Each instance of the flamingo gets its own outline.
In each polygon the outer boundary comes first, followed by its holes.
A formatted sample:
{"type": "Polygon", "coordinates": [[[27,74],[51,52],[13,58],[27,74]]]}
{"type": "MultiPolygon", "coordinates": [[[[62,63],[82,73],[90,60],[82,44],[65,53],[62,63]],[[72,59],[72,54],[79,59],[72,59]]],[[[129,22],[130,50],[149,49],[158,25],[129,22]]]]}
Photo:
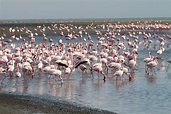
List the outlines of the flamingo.
{"type": "MultiPolygon", "coordinates": [[[[122,25],[118,24],[114,25],[106,25],[94,26],[93,24],[89,25],[85,28],[81,26],[77,27],[70,24],[68,25],[60,24],[59,30],[60,30],[61,39],[56,43],[58,44],[56,47],[54,39],[48,38],[45,33],[47,29],[51,30],[55,33],[58,28],[56,24],[51,26],[38,26],[34,30],[38,32],[38,29],[42,33],[44,41],[45,41],[49,41],[50,45],[48,45],[44,42],[39,45],[32,45],[36,43],[34,36],[37,36],[39,34],[32,31],[25,27],[20,29],[16,28],[8,28],[11,35],[11,39],[4,41],[6,34],[2,33],[3,36],[0,37],[0,48],[3,48],[0,51],[0,65],[4,68],[8,67],[7,71],[11,72],[16,68],[16,73],[20,71],[21,68],[26,71],[34,73],[34,69],[33,64],[36,60],[38,70],[42,69],[48,73],[49,69],[53,69],[51,74],[55,74],[56,64],[59,66],[62,66],[65,73],[70,74],[77,68],[81,69],[83,72],[89,67],[85,66],[88,65],[93,67],[89,70],[95,71],[101,73],[105,77],[103,73],[103,64],[105,64],[105,67],[114,68],[116,74],[121,70],[127,75],[129,75],[128,69],[124,67],[126,61],[131,70],[134,70],[137,62],[138,53],[138,48],[139,44],[143,43],[145,48],[149,49],[154,40],[158,40],[158,43],[160,43],[159,50],[157,50],[158,58],[165,51],[164,46],[167,40],[165,35],[161,37],[155,34],[153,40],[151,40],[152,34],[144,32],[129,32],[129,36],[125,35],[121,35],[120,31],[127,30],[160,30],[169,30],[170,27],[167,25],[157,25],[159,24],[151,25],[133,25],[135,24],[122,25]],[[27,41],[18,46],[13,43],[13,40],[24,40],[20,34],[19,39],[14,33],[16,32],[25,32],[29,37],[30,42],[27,41]],[[85,30],[90,28],[94,29],[97,35],[97,39],[93,41],[89,33],[85,30]],[[62,38],[69,39],[75,42],[72,44],[68,42],[69,46],[66,46],[62,38]],[[75,40],[79,38],[83,40],[87,42],[79,43],[75,40]],[[103,30],[107,29],[107,31],[103,36],[102,31],[96,28],[99,28],[103,30]],[[14,59],[16,64],[10,64],[10,60],[14,59]],[[139,35],[143,35],[143,41],[139,40],[139,35]],[[74,30],[73,32],[73,28],[78,30],[78,35],[74,30]],[[75,60],[75,56],[80,61],[76,62],[75,60]],[[89,61],[82,60],[87,57],[89,61]],[[65,35],[63,31],[66,31],[68,35],[65,35]],[[119,32],[115,34],[115,30],[119,32]],[[19,71],[16,67],[19,67],[19,71]],[[62,36],[67,36],[63,38],[62,36]],[[132,49],[132,54],[130,53],[132,49]],[[15,51],[13,54],[13,50],[15,51]],[[24,62],[28,62],[27,64],[24,62]],[[91,64],[88,63],[91,62],[91,64]]],[[[146,73],[151,67],[152,69],[156,66],[152,66],[153,62],[157,63],[151,55],[151,52],[149,56],[143,60],[147,66],[146,73]]],[[[169,68],[170,60],[168,60],[168,64],[167,71],[169,68]]],[[[3,69],[2,72],[6,72],[3,69]]]]}
{"type": "Polygon", "coordinates": [[[74,67],[76,68],[83,64],[90,64],[89,61],[89,59],[86,59],[81,61],[74,67]]]}
{"type": "Polygon", "coordinates": [[[128,65],[132,73],[135,69],[136,65],[136,61],[133,59],[132,59],[128,61],[128,65]]]}
{"type": "Polygon", "coordinates": [[[56,69],[51,69],[51,67],[48,71],[48,74],[52,75],[57,76],[60,78],[61,82],[62,85],[63,81],[61,74],[62,76],[62,72],[60,70],[56,69]]]}
{"type": "Polygon", "coordinates": [[[23,72],[28,74],[32,74],[32,79],[33,77],[33,72],[34,74],[33,70],[34,70],[30,63],[28,62],[23,62],[22,65],[22,70],[23,72]]]}
{"type": "Polygon", "coordinates": [[[14,65],[12,64],[13,65],[8,65],[8,71],[11,77],[13,75],[14,69],[14,65]]]}
{"type": "Polygon", "coordinates": [[[10,76],[12,76],[14,71],[15,65],[14,67],[15,61],[12,57],[12,60],[9,61],[7,65],[8,65],[7,67],[8,69],[8,73],[9,71],[10,76]]]}
{"type": "Polygon", "coordinates": [[[16,72],[16,76],[19,77],[21,77],[21,71],[20,73],[19,68],[16,72]]]}
{"type": "Polygon", "coordinates": [[[55,62],[59,65],[57,66],[66,67],[67,69],[68,66],[65,61],[57,61],[55,62]]]}
{"type": "Polygon", "coordinates": [[[99,65],[95,64],[93,66],[91,69],[91,73],[94,71],[98,72],[98,77],[100,72],[103,76],[104,77],[103,80],[106,81],[106,77],[107,77],[105,73],[104,73],[102,68],[102,64],[100,63],[99,65]]]}
{"type": "Polygon", "coordinates": [[[105,65],[105,70],[106,68],[108,72],[108,62],[106,58],[101,58],[99,61],[103,64],[105,65]]]}
{"type": "Polygon", "coordinates": [[[71,68],[67,67],[65,70],[65,74],[70,74],[72,72],[71,68]]]}
{"type": "Polygon", "coordinates": [[[113,69],[114,72],[122,67],[121,63],[114,62],[110,62],[112,63],[109,63],[108,67],[110,68],[114,68],[113,69]]]}
{"type": "Polygon", "coordinates": [[[144,59],[143,58],[143,62],[145,62],[145,72],[147,72],[147,63],[153,60],[153,56],[152,58],[151,53],[150,51],[148,54],[148,57],[144,59]]]}
{"type": "Polygon", "coordinates": [[[164,51],[165,50],[163,46],[162,45],[158,51],[157,50],[158,58],[163,58],[161,57],[162,55],[162,54],[164,51]]]}
{"type": "Polygon", "coordinates": [[[38,65],[37,66],[38,70],[41,71],[43,67],[43,65],[42,61],[39,61],[38,65]]]}
{"type": "Polygon", "coordinates": [[[4,66],[2,67],[7,67],[7,62],[3,60],[5,59],[1,58],[0,59],[0,65],[4,66]]]}
{"type": "Polygon", "coordinates": [[[130,81],[131,77],[131,76],[128,70],[128,68],[124,67],[122,67],[123,72],[123,76],[124,74],[127,75],[129,78],[130,81]]]}
{"type": "Polygon", "coordinates": [[[114,75],[115,77],[116,75],[116,79],[117,81],[119,76],[121,80],[122,80],[124,72],[122,68],[121,68],[115,72],[114,75]]]}
{"type": "Polygon", "coordinates": [[[44,72],[48,74],[48,71],[52,68],[49,66],[45,66],[43,69],[44,72]]]}
{"type": "Polygon", "coordinates": [[[79,67],[80,70],[81,68],[82,74],[83,76],[83,72],[88,68],[83,64],[82,63],[79,67]]]}
{"type": "MultiPolygon", "coordinates": [[[[153,74],[153,71],[155,74],[154,67],[156,67],[158,64],[158,57],[156,57],[153,59],[154,60],[148,63],[147,64],[148,69],[149,68],[151,73],[153,74]]],[[[148,73],[149,75],[149,70],[148,73]]]]}

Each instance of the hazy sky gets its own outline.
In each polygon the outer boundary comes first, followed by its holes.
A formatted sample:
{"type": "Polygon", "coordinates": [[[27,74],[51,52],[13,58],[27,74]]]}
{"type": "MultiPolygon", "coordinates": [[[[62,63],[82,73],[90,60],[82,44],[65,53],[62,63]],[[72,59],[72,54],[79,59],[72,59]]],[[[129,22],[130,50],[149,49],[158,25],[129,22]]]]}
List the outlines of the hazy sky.
{"type": "Polygon", "coordinates": [[[0,19],[48,19],[69,18],[120,18],[139,17],[171,17],[171,0],[0,0],[0,19]]]}

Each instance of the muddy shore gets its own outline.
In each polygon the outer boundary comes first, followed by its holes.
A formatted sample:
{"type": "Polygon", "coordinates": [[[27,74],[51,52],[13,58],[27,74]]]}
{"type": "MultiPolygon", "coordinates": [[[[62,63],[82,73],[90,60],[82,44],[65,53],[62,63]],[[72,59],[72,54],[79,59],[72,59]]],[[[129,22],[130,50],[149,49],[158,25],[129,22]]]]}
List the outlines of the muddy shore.
{"type": "Polygon", "coordinates": [[[114,112],[110,112],[110,111],[93,108],[88,107],[80,105],[80,104],[60,99],[52,99],[46,96],[47,98],[46,100],[45,96],[39,96],[33,95],[35,96],[25,95],[21,95],[10,93],[0,93],[0,113],[11,114],[9,113],[18,114],[22,113],[26,114],[30,113],[33,114],[115,114],[114,112]]]}

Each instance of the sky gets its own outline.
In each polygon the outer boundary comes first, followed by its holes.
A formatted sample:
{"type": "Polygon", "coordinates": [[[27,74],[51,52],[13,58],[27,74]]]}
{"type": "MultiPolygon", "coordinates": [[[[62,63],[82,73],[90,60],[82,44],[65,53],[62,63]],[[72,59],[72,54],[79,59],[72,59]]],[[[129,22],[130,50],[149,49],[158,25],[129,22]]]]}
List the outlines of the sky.
{"type": "Polygon", "coordinates": [[[77,18],[133,18],[164,17],[171,17],[171,0],[0,0],[0,19],[56,19],[77,18]]]}

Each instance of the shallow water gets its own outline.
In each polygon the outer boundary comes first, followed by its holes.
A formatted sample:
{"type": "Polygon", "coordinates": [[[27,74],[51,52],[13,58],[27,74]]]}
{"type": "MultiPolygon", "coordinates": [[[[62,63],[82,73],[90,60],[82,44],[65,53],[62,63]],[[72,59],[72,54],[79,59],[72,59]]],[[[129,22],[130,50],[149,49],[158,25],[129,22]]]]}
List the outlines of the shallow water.
{"type": "MultiPolygon", "coordinates": [[[[60,81],[55,82],[52,77],[49,81],[46,75],[42,74],[43,75],[37,75],[33,78],[25,76],[20,78],[11,77],[11,78],[7,76],[3,82],[0,86],[0,92],[8,92],[21,93],[35,95],[39,94],[40,95],[47,95],[60,97],[65,99],[82,103],[91,107],[99,108],[115,112],[121,114],[149,114],[153,113],[158,114],[164,113],[165,114],[170,114],[171,112],[170,105],[171,107],[171,68],[166,72],[167,61],[166,60],[171,57],[171,50],[166,50],[163,54],[163,60],[160,60],[157,70],[156,75],[152,76],[147,76],[145,73],[143,58],[147,57],[148,50],[143,50],[145,49],[141,48],[139,50],[138,66],[138,70],[135,71],[134,78],[132,81],[124,80],[126,81],[115,81],[112,77],[110,73],[105,83],[102,79],[102,77],[98,77],[96,73],[94,73],[94,80],[90,74],[83,74],[79,71],[74,72],[71,76],[64,76],[64,82],[61,86],[60,81]],[[163,67],[160,67],[161,62],[163,65],[163,67]]],[[[51,36],[55,42],[59,40],[60,36],[51,36]]],[[[157,50],[152,50],[153,55],[157,50]]],[[[38,43],[41,39],[39,36],[38,43]]]]}

